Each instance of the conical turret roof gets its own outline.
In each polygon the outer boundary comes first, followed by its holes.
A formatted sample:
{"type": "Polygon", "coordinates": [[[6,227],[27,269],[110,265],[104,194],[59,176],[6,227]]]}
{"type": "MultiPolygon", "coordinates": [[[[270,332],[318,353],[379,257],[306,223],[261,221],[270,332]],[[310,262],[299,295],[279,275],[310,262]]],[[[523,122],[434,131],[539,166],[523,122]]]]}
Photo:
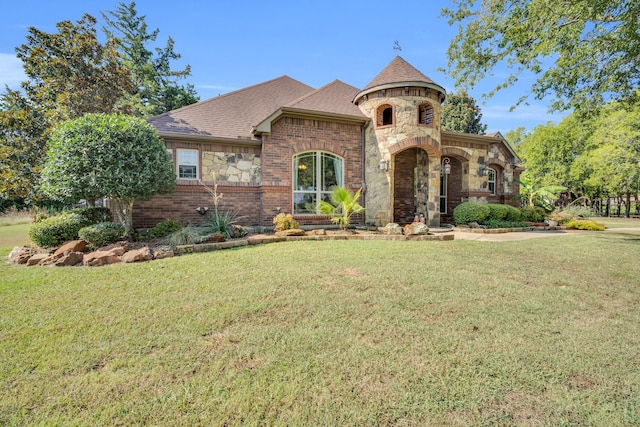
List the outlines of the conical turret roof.
{"type": "Polygon", "coordinates": [[[445,96],[446,92],[443,88],[410,64],[400,56],[396,56],[356,97],[354,103],[361,97],[367,94],[375,91],[394,87],[411,86],[418,86],[429,87],[440,92],[445,96]]]}

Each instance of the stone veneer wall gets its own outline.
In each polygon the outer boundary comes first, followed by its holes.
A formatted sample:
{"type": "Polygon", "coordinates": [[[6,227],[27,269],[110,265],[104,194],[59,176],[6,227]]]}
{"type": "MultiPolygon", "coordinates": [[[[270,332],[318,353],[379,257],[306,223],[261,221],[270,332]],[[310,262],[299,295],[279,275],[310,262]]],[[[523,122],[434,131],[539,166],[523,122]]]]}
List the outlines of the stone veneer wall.
{"type": "Polygon", "coordinates": [[[259,184],[261,173],[261,158],[259,154],[253,154],[203,151],[202,156],[202,177],[204,181],[210,181],[214,176],[216,181],[250,183],[259,184]]]}

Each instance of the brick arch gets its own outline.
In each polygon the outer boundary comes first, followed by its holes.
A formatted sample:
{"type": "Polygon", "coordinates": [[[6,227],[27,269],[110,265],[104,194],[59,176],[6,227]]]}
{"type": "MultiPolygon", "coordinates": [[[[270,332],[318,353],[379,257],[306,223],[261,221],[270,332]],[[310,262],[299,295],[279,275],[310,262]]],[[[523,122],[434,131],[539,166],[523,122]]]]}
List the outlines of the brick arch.
{"type": "Polygon", "coordinates": [[[327,143],[319,142],[321,143],[313,142],[315,143],[305,142],[298,142],[290,145],[291,154],[292,156],[299,153],[309,151],[323,151],[331,153],[341,157],[345,158],[347,154],[347,149],[343,146],[336,143],[327,143]]]}
{"type": "Polygon", "coordinates": [[[390,146],[389,149],[390,154],[394,155],[406,149],[414,147],[420,148],[427,152],[430,157],[441,157],[440,144],[437,140],[429,136],[417,136],[415,137],[407,138],[397,143],[390,146]]]}
{"type": "Polygon", "coordinates": [[[489,167],[493,166],[494,165],[500,166],[501,169],[505,169],[507,167],[507,163],[499,159],[490,159],[489,163],[489,167]]]}
{"type": "Polygon", "coordinates": [[[445,156],[456,157],[454,158],[463,159],[464,161],[468,161],[471,159],[471,155],[464,150],[460,148],[456,147],[443,147],[442,150],[442,155],[445,156]]]}

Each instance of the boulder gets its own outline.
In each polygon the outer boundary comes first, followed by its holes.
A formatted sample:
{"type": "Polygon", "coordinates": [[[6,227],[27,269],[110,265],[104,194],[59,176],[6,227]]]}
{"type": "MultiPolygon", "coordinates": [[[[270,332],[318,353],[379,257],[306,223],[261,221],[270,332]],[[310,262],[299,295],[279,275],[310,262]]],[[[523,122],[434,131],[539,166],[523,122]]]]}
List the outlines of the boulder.
{"type": "Polygon", "coordinates": [[[108,245],[98,249],[97,251],[106,252],[110,252],[117,256],[122,256],[126,251],[127,253],[128,249],[126,245],[118,244],[111,244],[109,245],[108,245]]]}
{"type": "Polygon", "coordinates": [[[85,265],[90,266],[101,266],[120,262],[119,257],[110,251],[96,251],[85,255],[83,261],[85,265]]]}
{"type": "Polygon", "coordinates": [[[121,260],[126,263],[138,262],[143,261],[148,261],[154,259],[152,254],[150,248],[145,246],[141,248],[128,251],[123,255],[122,254],[121,260]]]}
{"type": "Polygon", "coordinates": [[[175,256],[174,255],[174,251],[172,247],[167,245],[162,245],[164,246],[159,246],[152,249],[152,252],[154,259],[161,259],[171,257],[175,256]]]}
{"type": "Polygon", "coordinates": [[[403,233],[402,227],[401,227],[396,223],[388,223],[386,226],[379,228],[379,231],[386,235],[402,235],[403,233]]]}
{"type": "Polygon", "coordinates": [[[306,232],[307,235],[320,236],[328,235],[325,229],[313,229],[315,230],[310,230],[306,232]]]}
{"type": "Polygon", "coordinates": [[[223,234],[219,233],[214,233],[206,237],[206,238],[203,243],[215,243],[222,242],[226,241],[226,240],[223,234]]]}
{"type": "Polygon", "coordinates": [[[415,222],[405,226],[403,229],[403,234],[406,236],[424,235],[428,234],[429,230],[428,226],[426,224],[419,222],[415,222]]]}
{"type": "Polygon", "coordinates": [[[37,264],[42,266],[49,265],[53,265],[61,258],[66,254],[62,253],[59,253],[57,254],[52,254],[41,260],[41,261],[37,264]]]}
{"type": "Polygon", "coordinates": [[[55,255],[63,254],[68,251],[73,252],[84,252],[87,248],[87,242],[83,240],[73,240],[75,241],[70,241],[64,244],[54,252],[54,256],[55,255]]]}
{"type": "Polygon", "coordinates": [[[40,262],[49,257],[49,255],[45,253],[37,253],[39,254],[35,254],[29,258],[25,265],[29,266],[38,265],[40,262]]]}
{"type": "Polygon", "coordinates": [[[84,254],[81,252],[77,252],[69,251],[64,254],[57,260],[52,265],[59,267],[69,266],[73,266],[78,265],[83,263],[84,254]]]}
{"type": "Polygon", "coordinates": [[[275,236],[281,237],[298,236],[303,236],[305,235],[305,231],[301,229],[286,229],[288,230],[283,230],[275,232],[275,236]]]}
{"type": "Polygon", "coordinates": [[[32,256],[34,252],[32,248],[26,247],[15,247],[11,252],[8,257],[9,262],[17,264],[26,264],[32,256]]]}

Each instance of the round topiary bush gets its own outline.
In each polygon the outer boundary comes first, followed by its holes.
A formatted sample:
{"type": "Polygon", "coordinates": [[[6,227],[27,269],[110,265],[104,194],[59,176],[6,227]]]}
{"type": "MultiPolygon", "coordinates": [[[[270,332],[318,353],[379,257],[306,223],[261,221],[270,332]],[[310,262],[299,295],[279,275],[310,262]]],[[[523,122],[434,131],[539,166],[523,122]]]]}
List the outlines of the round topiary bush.
{"type": "Polygon", "coordinates": [[[522,217],[520,218],[524,221],[535,222],[542,222],[546,214],[545,209],[535,206],[537,207],[525,207],[521,208],[521,213],[522,217]]]}
{"type": "Polygon", "coordinates": [[[457,225],[470,224],[468,223],[475,222],[480,223],[489,217],[491,211],[489,207],[486,203],[466,202],[459,205],[453,210],[454,220],[457,225]]]}
{"type": "Polygon", "coordinates": [[[86,241],[91,248],[98,248],[118,241],[123,238],[125,231],[122,224],[113,222],[101,222],[101,223],[89,225],[79,230],[78,234],[80,238],[86,241]]]}
{"type": "Polygon", "coordinates": [[[521,221],[522,217],[520,210],[510,205],[504,205],[507,209],[507,213],[505,217],[506,222],[507,221],[521,221]]]}
{"type": "Polygon", "coordinates": [[[508,213],[508,209],[507,205],[499,204],[487,204],[490,210],[489,218],[487,219],[492,220],[505,220],[508,213]]]}
{"type": "Polygon", "coordinates": [[[33,224],[30,228],[28,233],[31,240],[37,245],[43,248],[54,247],[59,246],[68,241],[77,239],[79,230],[91,224],[91,223],[85,216],[72,212],[64,212],[60,214],[43,220],[33,224]]]}

